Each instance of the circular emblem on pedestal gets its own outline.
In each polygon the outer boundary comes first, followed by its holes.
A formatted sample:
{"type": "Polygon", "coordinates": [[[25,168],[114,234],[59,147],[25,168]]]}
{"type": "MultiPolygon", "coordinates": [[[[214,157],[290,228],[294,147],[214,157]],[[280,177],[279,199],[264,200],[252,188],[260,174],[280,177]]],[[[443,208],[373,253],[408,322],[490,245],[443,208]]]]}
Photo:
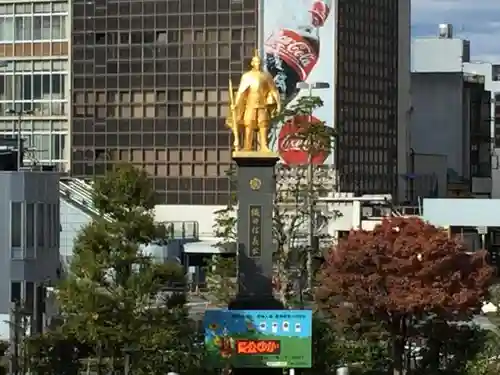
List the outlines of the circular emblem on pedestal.
{"type": "Polygon", "coordinates": [[[262,184],[261,180],[257,178],[252,178],[249,182],[249,184],[252,190],[256,190],[255,191],[260,189],[262,184]]]}

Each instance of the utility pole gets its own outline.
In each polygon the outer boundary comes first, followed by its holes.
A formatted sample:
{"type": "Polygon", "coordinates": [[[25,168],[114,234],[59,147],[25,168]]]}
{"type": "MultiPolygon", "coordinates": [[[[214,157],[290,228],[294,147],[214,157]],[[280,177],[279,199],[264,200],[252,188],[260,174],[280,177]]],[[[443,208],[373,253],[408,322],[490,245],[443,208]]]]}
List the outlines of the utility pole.
{"type": "Polygon", "coordinates": [[[17,301],[14,306],[13,313],[13,317],[14,321],[13,326],[14,333],[13,338],[13,351],[12,370],[13,375],[19,375],[20,359],[20,355],[19,351],[20,347],[20,337],[19,333],[20,319],[20,307],[17,301]]]}
{"type": "Polygon", "coordinates": [[[32,115],[34,111],[23,111],[22,109],[18,111],[16,109],[12,108],[6,111],[5,113],[10,115],[17,116],[13,122],[14,127],[14,131],[16,135],[17,140],[17,170],[21,169],[23,165],[23,158],[22,131],[22,127],[23,115],[32,115]]]}
{"type": "Polygon", "coordinates": [[[8,323],[10,327],[10,331],[9,338],[12,356],[10,362],[10,373],[14,375],[19,375],[27,373],[27,364],[26,349],[23,341],[26,337],[28,324],[27,319],[30,315],[24,308],[20,301],[15,301],[10,313],[10,319],[4,322],[8,323]]]}
{"type": "Polygon", "coordinates": [[[0,68],[5,68],[12,64],[13,64],[12,68],[14,84],[12,87],[12,95],[13,107],[6,110],[5,114],[16,116],[15,120],[13,122],[13,133],[15,133],[17,138],[17,170],[21,169],[23,165],[22,123],[24,115],[32,115],[34,114],[33,110],[24,110],[23,105],[25,104],[21,101],[20,106],[21,107],[17,108],[17,100],[24,100],[24,89],[22,85],[16,86],[16,62],[14,61],[2,60],[4,61],[0,61],[0,68]],[[19,92],[19,99],[17,96],[19,92]]]}
{"type": "MultiPolygon", "coordinates": [[[[308,293],[312,293],[314,277],[313,276],[313,265],[315,237],[315,229],[314,218],[315,214],[314,187],[314,175],[313,152],[310,148],[314,143],[314,139],[308,139],[308,146],[307,181],[307,198],[306,202],[307,206],[308,224],[308,243],[306,267],[307,273],[307,287],[308,293]]],[[[312,98],[313,90],[318,89],[326,89],[330,88],[330,84],[326,82],[316,82],[312,83],[300,82],[296,84],[298,89],[304,89],[308,90],[308,97],[312,98]]],[[[309,114],[309,124],[311,124],[313,119],[312,110],[309,114]]]]}
{"type": "MultiPolygon", "coordinates": [[[[21,169],[22,163],[22,144],[21,131],[22,113],[23,115],[22,106],[20,111],[16,111],[16,95],[18,91],[15,84],[16,80],[16,72],[15,68],[16,66],[14,61],[6,60],[0,60],[0,68],[8,68],[12,63],[12,68],[14,84],[12,88],[11,94],[13,103],[13,108],[6,109],[5,113],[9,115],[14,115],[18,117],[13,121],[13,133],[15,133],[17,138],[17,170],[21,169]]],[[[22,87],[20,87],[21,99],[22,97],[22,87]]]]}

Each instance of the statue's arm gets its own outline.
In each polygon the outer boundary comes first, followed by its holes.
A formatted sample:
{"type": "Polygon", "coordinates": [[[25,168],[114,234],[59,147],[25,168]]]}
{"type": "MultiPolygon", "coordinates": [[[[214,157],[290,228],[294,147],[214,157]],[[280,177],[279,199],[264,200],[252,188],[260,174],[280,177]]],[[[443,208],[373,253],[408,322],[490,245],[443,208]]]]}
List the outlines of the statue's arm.
{"type": "Polygon", "coordinates": [[[236,94],[235,99],[234,105],[238,107],[240,103],[243,98],[246,91],[249,86],[249,81],[246,75],[244,74],[241,79],[239,87],[236,94]]]}
{"type": "Polygon", "coordinates": [[[267,78],[269,87],[270,89],[270,93],[272,96],[276,104],[276,109],[278,113],[281,112],[281,96],[279,91],[274,81],[272,76],[269,74],[267,74],[267,78]]]}

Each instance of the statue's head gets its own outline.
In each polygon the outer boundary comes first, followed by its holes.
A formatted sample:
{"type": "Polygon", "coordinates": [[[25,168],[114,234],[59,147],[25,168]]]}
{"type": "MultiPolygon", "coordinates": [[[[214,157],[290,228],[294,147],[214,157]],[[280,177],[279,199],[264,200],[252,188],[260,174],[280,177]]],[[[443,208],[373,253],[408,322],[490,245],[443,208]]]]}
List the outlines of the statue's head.
{"type": "Polygon", "coordinates": [[[250,64],[252,69],[260,70],[261,66],[261,59],[260,57],[259,52],[256,48],[254,51],[254,56],[252,57],[251,64],[250,64]]]}

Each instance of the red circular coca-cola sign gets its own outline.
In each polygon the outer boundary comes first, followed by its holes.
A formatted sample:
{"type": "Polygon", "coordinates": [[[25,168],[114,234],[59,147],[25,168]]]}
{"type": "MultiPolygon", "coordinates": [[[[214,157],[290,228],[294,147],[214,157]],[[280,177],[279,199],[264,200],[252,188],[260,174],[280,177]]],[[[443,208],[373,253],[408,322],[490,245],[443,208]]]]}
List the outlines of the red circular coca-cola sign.
{"type": "MultiPolygon", "coordinates": [[[[278,151],[285,164],[290,165],[299,165],[308,164],[309,158],[309,150],[312,148],[306,143],[308,142],[305,138],[300,136],[300,132],[304,132],[308,125],[308,124],[321,122],[319,119],[313,116],[305,116],[301,115],[294,117],[283,124],[278,137],[278,151]]],[[[324,163],[330,153],[328,149],[321,149],[321,147],[315,147],[316,150],[311,154],[311,163],[315,165],[320,165],[324,163]]]]}

